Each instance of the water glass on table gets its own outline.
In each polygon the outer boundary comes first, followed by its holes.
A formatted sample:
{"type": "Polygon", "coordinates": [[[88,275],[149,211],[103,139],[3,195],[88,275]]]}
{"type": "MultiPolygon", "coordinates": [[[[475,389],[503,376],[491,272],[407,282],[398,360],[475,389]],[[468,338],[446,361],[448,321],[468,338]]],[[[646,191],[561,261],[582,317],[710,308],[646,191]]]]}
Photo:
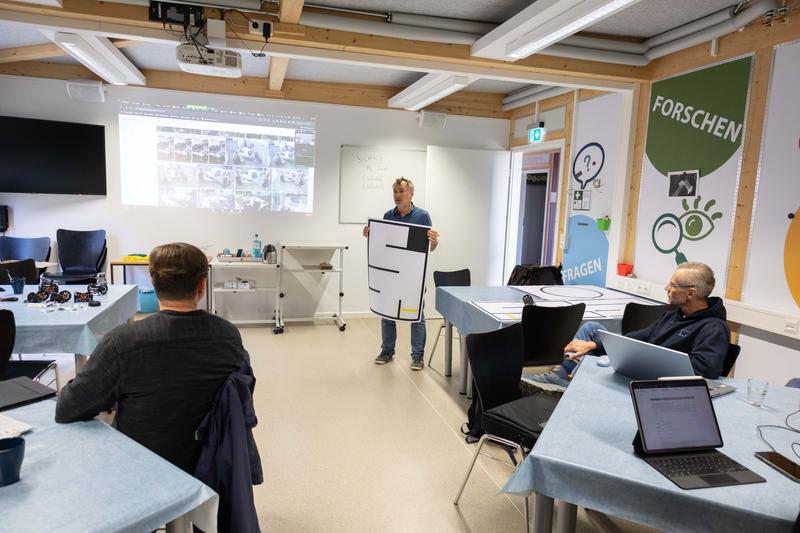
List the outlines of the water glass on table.
{"type": "Polygon", "coordinates": [[[748,378],[747,383],[747,399],[748,403],[756,407],[760,407],[764,405],[765,400],[768,388],[768,382],[753,378],[748,378]]]}

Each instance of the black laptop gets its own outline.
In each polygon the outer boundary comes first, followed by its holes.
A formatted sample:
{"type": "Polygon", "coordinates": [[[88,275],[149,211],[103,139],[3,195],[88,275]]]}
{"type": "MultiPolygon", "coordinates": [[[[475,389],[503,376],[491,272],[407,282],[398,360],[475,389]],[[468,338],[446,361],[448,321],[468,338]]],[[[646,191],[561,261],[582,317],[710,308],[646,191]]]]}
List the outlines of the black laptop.
{"type": "Polygon", "coordinates": [[[55,396],[57,391],[40,384],[26,377],[18,377],[0,382],[0,411],[2,411],[55,396]]]}
{"type": "Polygon", "coordinates": [[[764,482],[764,479],[716,449],[724,445],[705,380],[698,378],[663,380],[631,381],[630,386],[639,432],[634,442],[634,447],[638,455],[663,475],[683,489],[690,489],[764,482]]]}

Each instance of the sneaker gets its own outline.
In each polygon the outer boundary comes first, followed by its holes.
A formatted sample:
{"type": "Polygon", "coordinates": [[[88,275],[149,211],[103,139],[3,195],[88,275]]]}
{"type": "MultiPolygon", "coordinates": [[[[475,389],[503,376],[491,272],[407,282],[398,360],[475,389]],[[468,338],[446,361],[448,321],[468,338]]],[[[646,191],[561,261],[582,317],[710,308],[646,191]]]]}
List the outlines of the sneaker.
{"type": "Polygon", "coordinates": [[[395,352],[382,352],[375,358],[374,363],[380,365],[386,364],[392,360],[395,352]]]}
{"type": "Polygon", "coordinates": [[[422,358],[416,359],[418,358],[413,358],[410,366],[411,370],[416,371],[423,370],[424,368],[424,361],[422,358]]]}

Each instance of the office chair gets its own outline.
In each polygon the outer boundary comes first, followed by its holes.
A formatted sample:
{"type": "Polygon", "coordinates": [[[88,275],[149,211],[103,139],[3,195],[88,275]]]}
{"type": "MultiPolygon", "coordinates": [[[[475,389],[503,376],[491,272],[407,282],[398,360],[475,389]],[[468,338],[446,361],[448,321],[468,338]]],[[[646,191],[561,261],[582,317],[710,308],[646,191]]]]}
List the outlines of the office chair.
{"type": "Polygon", "coordinates": [[[788,381],[787,382],[785,386],[787,387],[800,388],[800,378],[793,378],[788,381]]]}
{"type": "MultiPolygon", "coordinates": [[[[502,329],[484,333],[467,335],[466,340],[469,360],[473,373],[474,385],[482,411],[480,419],[482,428],[485,432],[481,437],[466,474],[454,501],[457,505],[484,444],[488,440],[506,447],[514,467],[523,460],[535,443],[542,430],[541,423],[549,419],[560,397],[552,395],[538,394],[521,397],[519,386],[522,370],[522,325],[518,323],[502,329]],[[516,450],[520,456],[519,462],[511,450],[516,450]]],[[[526,532],[529,521],[528,498],[524,499],[526,532]]]]}
{"type": "Polygon", "coordinates": [[[12,261],[0,263],[0,284],[6,284],[10,283],[10,278],[25,278],[25,283],[31,285],[38,284],[39,280],[39,273],[37,268],[33,259],[23,259],[25,260],[12,261]]]}
{"type": "MultiPolygon", "coordinates": [[[[469,268],[455,271],[434,271],[433,276],[435,287],[454,286],[471,286],[471,276],[469,268]]],[[[430,367],[440,337],[443,329],[447,326],[446,320],[443,320],[437,335],[429,357],[428,366],[430,367]]]]}
{"type": "Polygon", "coordinates": [[[4,261],[11,260],[33,259],[35,261],[40,261],[45,262],[49,260],[51,250],[49,237],[27,238],[23,238],[4,236],[0,236],[0,260],[4,261]]]}
{"type": "Polygon", "coordinates": [[[521,319],[523,344],[523,366],[548,366],[558,364],[564,359],[564,348],[574,337],[582,321],[586,305],[582,303],[572,306],[554,307],[547,307],[532,305],[524,305],[521,319]]]}
{"type": "Polygon", "coordinates": [[[46,277],[62,284],[83,284],[95,282],[95,275],[103,270],[107,254],[106,235],[105,230],[79,231],[60,229],[57,232],[58,254],[61,272],[57,273],[46,273],[46,277]]]}
{"type": "Polygon", "coordinates": [[[724,361],[721,376],[728,376],[730,373],[740,353],[741,349],[740,345],[733,344],[729,344],[729,348],[724,361]]]}
{"type": "Polygon", "coordinates": [[[625,307],[621,324],[621,333],[625,335],[631,332],[643,329],[649,326],[661,317],[665,313],[676,309],[676,306],[669,304],[659,304],[653,305],[630,302],[625,307]]]}
{"type": "Polygon", "coordinates": [[[39,382],[52,369],[55,375],[56,390],[60,390],[60,385],[56,362],[52,360],[36,361],[10,361],[15,341],[16,330],[13,312],[8,309],[0,309],[0,381],[25,376],[39,382]]]}

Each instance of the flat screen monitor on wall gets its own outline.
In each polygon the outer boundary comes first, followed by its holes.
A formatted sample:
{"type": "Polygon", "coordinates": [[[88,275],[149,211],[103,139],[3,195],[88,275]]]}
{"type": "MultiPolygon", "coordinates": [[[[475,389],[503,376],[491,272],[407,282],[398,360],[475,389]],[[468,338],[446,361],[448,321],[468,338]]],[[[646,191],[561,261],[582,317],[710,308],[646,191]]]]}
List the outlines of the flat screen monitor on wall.
{"type": "Polygon", "coordinates": [[[274,211],[311,213],[313,208],[316,118],[285,114],[263,113],[255,110],[241,111],[196,104],[167,105],[163,103],[120,100],[119,129],[121,173],[121,199],[122,205],[206,209],[221,212],[267,212],[274,211]]]}
{"type": "Polygon", "coordinates": [[[0,116],[0,192],[21,193],[107,195],[106,181],[105,126],[0,116]]]}

